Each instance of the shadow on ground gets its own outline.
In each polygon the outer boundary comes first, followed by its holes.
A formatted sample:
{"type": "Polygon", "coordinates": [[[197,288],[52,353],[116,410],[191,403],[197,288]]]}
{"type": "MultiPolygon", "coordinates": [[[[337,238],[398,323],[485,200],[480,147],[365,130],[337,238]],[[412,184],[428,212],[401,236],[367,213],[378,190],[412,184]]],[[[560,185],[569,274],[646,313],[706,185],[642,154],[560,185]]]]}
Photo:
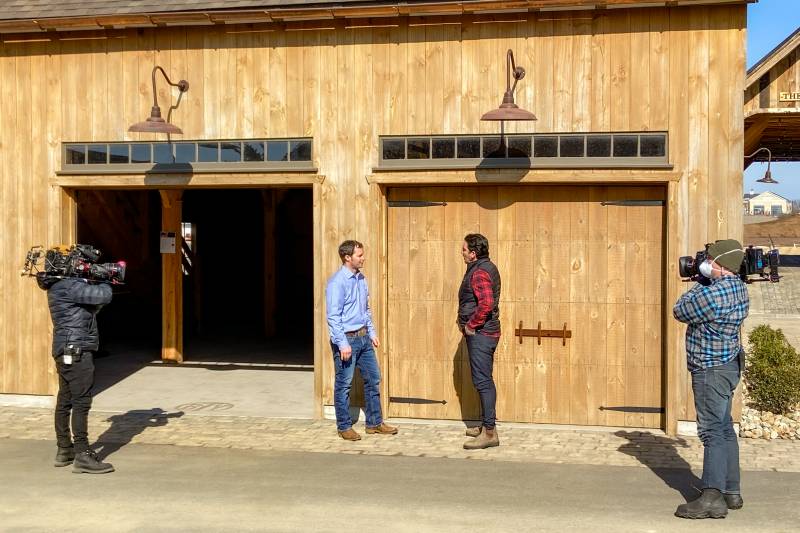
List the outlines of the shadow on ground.
{"type": "Polygon", "coordinates": [[[626,438],[629,442],[620,446],[618,450],[635,458],[659,477],[666,485],[680,493],[687,502],[695,499],[700,494],[702,482],[692,471],[689,463],[684,460],[677,451],[677,447],[688,448],[689,444],[682,438],[673,439],[668,437],[647,432],[622,430],[615,432],[616,436],[626,438]],[[680,466],[667,468],[659,466],[666,462],[680,466]]]}
{"type": "Polygon", "coordinates": [[[158,407],[150,410],[134,410],[109,417],[107,421],[111,422],[111,426],[102,434],[98,438],[92,447],[99,457],[102,461],[132,441],[134,437],[140,434],[147,428],[165,426],[170,418],[177,418],[184,415],[183,411],[168,413],[158,407]]]}

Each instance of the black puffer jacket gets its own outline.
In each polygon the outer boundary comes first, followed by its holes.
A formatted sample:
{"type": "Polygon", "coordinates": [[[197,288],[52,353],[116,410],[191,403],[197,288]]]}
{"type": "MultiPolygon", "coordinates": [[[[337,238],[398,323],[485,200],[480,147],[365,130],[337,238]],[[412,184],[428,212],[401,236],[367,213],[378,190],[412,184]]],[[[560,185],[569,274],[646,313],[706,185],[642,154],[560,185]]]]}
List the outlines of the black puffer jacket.
{"type": "Polygon", "coordinates": [[[104,306],[112,301],[112,290],[109,284],[93,284],[79,278],[67,278],[57,282],[48,289],[48,302],[52,321],[54,327],[52,353],[53,357],[63,355],[65,346],[69,343],[79,347],[86,351],[94,351],[98,350],[99,338],[95,315],[104,306]]]}

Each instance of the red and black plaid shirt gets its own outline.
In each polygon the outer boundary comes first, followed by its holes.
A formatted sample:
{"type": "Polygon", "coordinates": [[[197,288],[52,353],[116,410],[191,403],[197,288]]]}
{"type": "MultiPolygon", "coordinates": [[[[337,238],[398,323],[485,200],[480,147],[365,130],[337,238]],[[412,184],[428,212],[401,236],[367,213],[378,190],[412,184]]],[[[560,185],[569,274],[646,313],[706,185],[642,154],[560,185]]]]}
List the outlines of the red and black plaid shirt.
{"type": "MultiPolygon", "coordinates": [[[[477,299],[477,306],[475,311],[467,323],[466,326],[473,330],[483,326],[495,306],[491,279],[488,273],[484,270],[480,269],[476,269],[472,275],[470,281],[471,288],[477,299]]],[[[500,331],[490,333],[488,332],[482,334],[489,337],[500,338],[500,331]]]]}

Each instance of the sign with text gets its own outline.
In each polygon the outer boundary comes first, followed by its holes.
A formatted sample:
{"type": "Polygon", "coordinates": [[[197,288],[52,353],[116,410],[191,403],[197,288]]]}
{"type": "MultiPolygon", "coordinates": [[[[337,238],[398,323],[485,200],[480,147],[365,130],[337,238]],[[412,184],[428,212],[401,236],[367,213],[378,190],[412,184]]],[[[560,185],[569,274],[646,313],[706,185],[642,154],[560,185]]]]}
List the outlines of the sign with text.
{"type": "Polygon", "coordinates": [[[779,92],[779,102],[795,102],[800,101],[800,92],[779,92]]]}

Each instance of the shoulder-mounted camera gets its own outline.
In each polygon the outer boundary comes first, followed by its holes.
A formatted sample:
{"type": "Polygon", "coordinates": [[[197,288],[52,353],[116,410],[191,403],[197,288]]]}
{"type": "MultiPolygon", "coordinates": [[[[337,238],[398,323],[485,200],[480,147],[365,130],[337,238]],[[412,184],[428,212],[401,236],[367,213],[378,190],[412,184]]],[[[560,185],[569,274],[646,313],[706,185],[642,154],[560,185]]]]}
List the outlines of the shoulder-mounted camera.
{"type": "Polygon", "coordinates": [[[24,266],[20,275],[35,277],[40,288],[47,290],[58,280],[69,278],[81,278],[90,281],[114,284],[122,284],[125,278],[126,262],[122,261],[111,263],[98,263],[102,253],[91,245],[79,244],[69,246],[56,246],[46,250],[41,246],[34,246],[27,253],[24,266]]]}
{"type": "MultiPolygon", "coordinates": [[[[764,281],[774,283],[779,282],[780,277],[778,271],[780,260],[779,250],[775,249],[766,249],[749,245],[744,251],[744,257],[738,272],[739,277],[746,283],[764,281]]],[[[686,281],[698,281],[702,276],[698,269],[703,262],[710,258],[708,250],[711,243],[707,243],[704,250],[696,252],[695,256],[684,256],[679,258],[679,275],[686,281]]]]}

